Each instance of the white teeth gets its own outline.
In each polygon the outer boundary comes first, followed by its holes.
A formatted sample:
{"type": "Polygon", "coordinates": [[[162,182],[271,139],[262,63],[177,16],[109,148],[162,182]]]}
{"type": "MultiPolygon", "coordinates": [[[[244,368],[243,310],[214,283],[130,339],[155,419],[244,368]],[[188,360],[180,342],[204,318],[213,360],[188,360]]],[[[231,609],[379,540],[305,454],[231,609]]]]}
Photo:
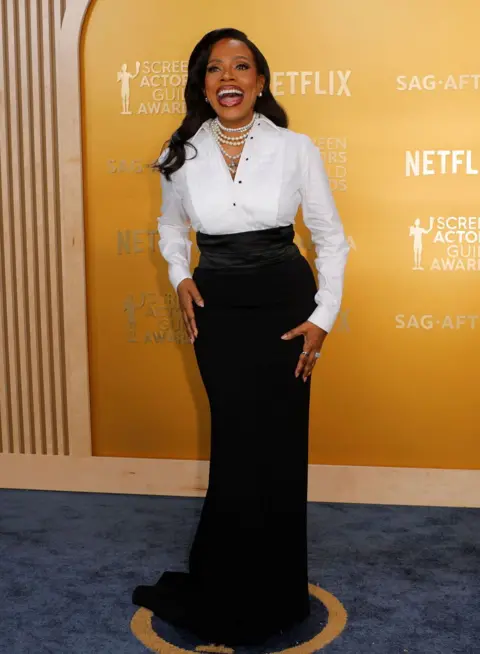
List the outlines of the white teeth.
{"type": "Polygon", "coordinates": [[[239,95],[243,96],[243,92],[238,89],[223,89],[225,90],[220,90],[217,94],[218,97],[222,97],[225,95],[239,95]]]}

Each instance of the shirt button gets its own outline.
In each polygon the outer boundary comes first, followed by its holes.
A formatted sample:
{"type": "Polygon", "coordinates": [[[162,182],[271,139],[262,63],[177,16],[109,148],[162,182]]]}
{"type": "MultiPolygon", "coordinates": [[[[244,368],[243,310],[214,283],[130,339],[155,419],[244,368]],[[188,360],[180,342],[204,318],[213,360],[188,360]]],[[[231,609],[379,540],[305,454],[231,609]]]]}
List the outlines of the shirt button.
{"type": "Polygon", "coordinates": [[[238,183],[241,184],[242,184],[242,182],[240,179],[238,183]]]}
{"type": "Polygon", "coordinates": [[[236,206],[236,203],[233,203],[233,206],[236,206]]]}

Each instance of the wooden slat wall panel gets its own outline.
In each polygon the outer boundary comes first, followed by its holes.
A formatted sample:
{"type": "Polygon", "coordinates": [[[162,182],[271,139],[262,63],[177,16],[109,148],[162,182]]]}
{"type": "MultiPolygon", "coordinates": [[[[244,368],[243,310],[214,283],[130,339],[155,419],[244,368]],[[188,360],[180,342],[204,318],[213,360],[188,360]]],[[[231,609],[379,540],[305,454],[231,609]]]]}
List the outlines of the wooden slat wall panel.
{"type": "Polygon", "coordinates": [[[63,329],[63,300],[59,189],[58,136],[56,89],[56,44],[67,0],[3,0],[0,4],[0,355],[0,453],[68,455],[70,450],[67,430],[65,360],[63,329]]]}
{"type": "Polygon", "coordinates": [[[11,179],[11,165],[9,129],[10,118],[8,90],[10,85],[7,40],[7,12],[5,4],[0,4],[0,11],[0,140],[0,182],[2,201],[0,257],[0,310],[1,314],[0,369],[1,382],[0,397],[0,425],[2,432],[2,452],[16,451],[13,443],[19,442],[21,429],[20,420],[20,398],[18,390],[16,371],[17,367],[17,353],[15,328],[14,297],[12,284],[14,279],[13,240],[11,221],[13,206],[11,179]]]}

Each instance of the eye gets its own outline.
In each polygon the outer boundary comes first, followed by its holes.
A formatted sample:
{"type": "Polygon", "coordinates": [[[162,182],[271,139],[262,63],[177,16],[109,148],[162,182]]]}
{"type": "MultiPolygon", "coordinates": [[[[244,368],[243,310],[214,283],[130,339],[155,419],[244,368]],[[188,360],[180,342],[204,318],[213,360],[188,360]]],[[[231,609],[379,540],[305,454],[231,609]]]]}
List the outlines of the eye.
{"type": "Polygon", "coordinates": [[[218,66],[214,65],[212,65],[207,67],[207,71],[208,73],[212,73],[217,71],[219,70],[218,66]]]}
{"type": "Polygon", "coordinates": [[[237,65],[237,69],[238,68],[242,70],[248,70],[250,67],[250,65],[246,63],[241,63],[237,65]]]}

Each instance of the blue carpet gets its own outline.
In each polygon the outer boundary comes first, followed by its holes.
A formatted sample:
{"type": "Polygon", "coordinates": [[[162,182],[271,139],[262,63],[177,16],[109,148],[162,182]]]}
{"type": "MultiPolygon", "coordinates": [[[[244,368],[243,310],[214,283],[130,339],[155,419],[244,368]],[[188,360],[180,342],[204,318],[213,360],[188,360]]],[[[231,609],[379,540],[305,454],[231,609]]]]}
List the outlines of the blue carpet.
{"type": "MultiPolygon", "coordinates": [[[[11,654],[101,654],[144,653],[148,651],[131,633],[130,621],[137,608],[131,605],[131,590],[139,583],[153,583],[164,569],[184,569],[201,507],[202,499],[4,490],[0,491],[0,652],[11,654]]],[[[348,612],[348,625],[342,634],[322,651],[334,654],[480,654],[480,511],[468,509],[347,505],[313,503],[309,504],[309,549],[310,581],[337,597],[348,612]]],[[[311,621],[289,639],[271,646],[277,651],[310,637],[315,629],[315,610],[311,621]]],[[[154,630],[181,646],[182,636],[153,621],[154,630]]]]}

